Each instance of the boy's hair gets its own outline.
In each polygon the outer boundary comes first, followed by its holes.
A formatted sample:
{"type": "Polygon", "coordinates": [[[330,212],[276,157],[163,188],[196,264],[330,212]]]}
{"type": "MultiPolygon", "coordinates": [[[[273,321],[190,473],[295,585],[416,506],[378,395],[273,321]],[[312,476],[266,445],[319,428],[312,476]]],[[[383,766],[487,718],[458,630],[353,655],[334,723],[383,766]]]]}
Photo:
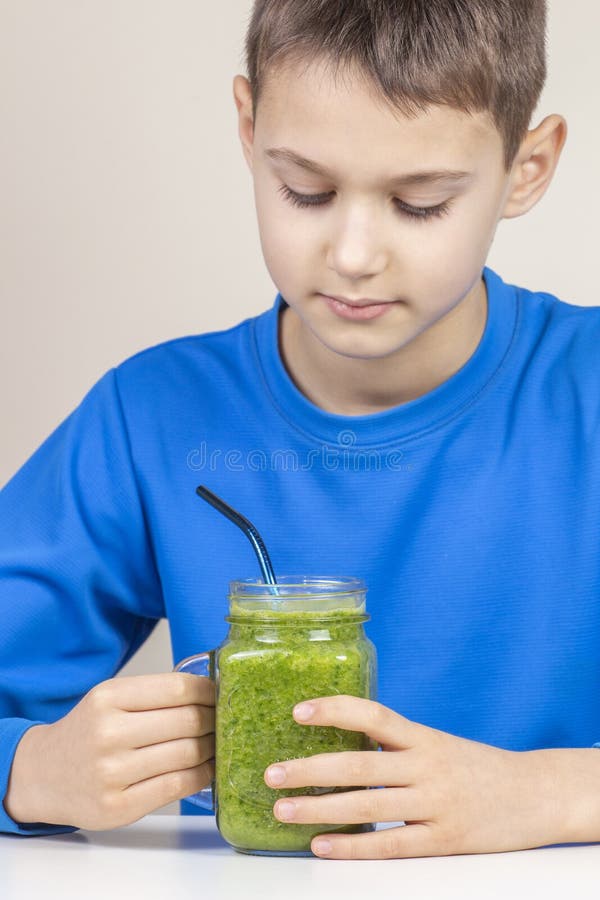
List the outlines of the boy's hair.
{"type": "Polygon", "coordinates": [[[392,107],[407,117],[415,117],[429,105],[445,105],[468,113],[486,111],[503,139],[505,172],[509,171],[526,133],[546,79],[546,0],[255,0],[244,44],[255,117],[267,72],[285,64],[324,62],[327,68],[358,71],[392,107]]]}

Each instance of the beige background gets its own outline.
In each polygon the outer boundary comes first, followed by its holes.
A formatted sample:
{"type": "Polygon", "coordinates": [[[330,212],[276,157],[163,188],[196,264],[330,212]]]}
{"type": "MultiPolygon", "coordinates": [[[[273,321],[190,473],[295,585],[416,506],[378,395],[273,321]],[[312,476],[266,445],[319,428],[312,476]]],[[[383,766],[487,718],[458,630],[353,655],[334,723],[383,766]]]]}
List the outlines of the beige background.
{"type": "MultiPolygon", "coordinates": [[[[251,0],[86,0],[0,0],[0,284],[2,339],[0,363],[0,484],[4,484],[106,370],[144,347],[181,335],[225,328],[272,305],[276,291],[261,257],[251,179],[239,145],[231,80],[243,67],[243,41],[251,0]]],[[[600,137],[597,109],[597,35],[600,30],[600,5],[593,0],[549,0],[549,80],[531,126],[553,111],[566,116],[570,135],[551,190],[526,217],[501,222],[488,262],[505,280],[553,293],[570,303],[599,305],[593,261],[597,252],[596,212],[600,205],[597,153],[600,137]]],[[[172,664],[167,623],[163,621],[121,675],[170,670],[172,664]]]]}

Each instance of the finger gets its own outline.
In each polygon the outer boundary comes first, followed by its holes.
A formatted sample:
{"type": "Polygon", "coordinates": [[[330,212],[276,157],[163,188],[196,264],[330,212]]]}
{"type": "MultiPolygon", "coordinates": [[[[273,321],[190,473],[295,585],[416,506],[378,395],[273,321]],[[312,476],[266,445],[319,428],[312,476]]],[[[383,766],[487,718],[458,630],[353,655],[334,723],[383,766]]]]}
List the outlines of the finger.
{"type": "Polygon", "coordinates": [[[382,859],[419,857],[449,854],[442,848],[436,847],[430,825],[426,823],[419,823],[355,835],[327,834],[314,838],[311,844],[311,849],[318,857],[337,859],[382,859]]]}
{"type": "Polygon", "coordinates": [[[412,746],[420,726],[383,705],[371,700],[347,695],[323,697],[303,702],[294,707],[293,714],[296,721],[301,724],[314,725],[327,725],[364,733],[383,745],[390,745],[396,748],[412,746]]]}
{"type": "Polygon", "coordinates": [[[122,718],[117,724],[114,742],[122,744],[124,733],[127,737],[128,749],[136,749],[183,738],[198,737],[215,731],[215,708],[195,705],[182,707],[131,713],[121,713],[122,718]]]}
{"type": "Polygon", "coordinates": [[[188,673],[163,673],[141,676],[125,676],[102,683],[94,689],[102,697],[105,692],[110,704],[127,711],[140,711],[184,706],[195,704],[210,706],[215,704],[215,683],[209,678],[188,673]]]}
{"type": "Polygon", "coordinates": [[[120,797],[120,802],[134,818],[130,821],[135,821],[148,813],[177,800],[181,800],[201,790],[210,785],[215,776],[214,760],[209,760],[201,765],[193,768],[162,774],[134,784],[122,791],[120,797]]]}
{"type": "Polygon", "coordinates": [[[329,794],[316,797],[306,796],[283,798],[277,801],[274,806],[274,816],[281,821],[306,824],[326,823],[331,824],[351,824],[421,820],[425,818],[423,811],[423,801],[413,788],[387,788],[383,789],[364,790],[329,794]]]}
{"type": "Polygon", "coordinates": [[[313,756],[278,762],[268,767],[265,773],[265,781],[270,787],[284,790],[291,788],[310,786],[319,787],[347,787],[409,786],[413,782],[408,766],[403,764],[405,755],[399,751],[395,752],[363,751],[346,751],[344,752],[318,754],[313,756]]]}
{"type": "Polygon", "coordinates": [[[119,773],[120,784],[128,786],[165,773],[178,771],[199,766],[215,757],[215,734],[208,734],[197,738],[186,738],[148,746],[135,750],[126,755],[123,767],[119,773]]]}

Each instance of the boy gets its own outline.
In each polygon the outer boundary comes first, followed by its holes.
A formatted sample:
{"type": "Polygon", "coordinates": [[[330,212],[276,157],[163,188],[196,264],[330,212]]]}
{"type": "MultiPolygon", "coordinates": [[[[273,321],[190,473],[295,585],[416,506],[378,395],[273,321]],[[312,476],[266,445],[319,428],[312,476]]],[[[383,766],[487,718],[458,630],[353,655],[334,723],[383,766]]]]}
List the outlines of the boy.
{"type": "Polygon", "coordinates": [[[556,114],[527,131],[545,76],[543,0],[361,0],[261,0],[254,7],[247,38],[249,80],[237,75],[233,84],[243,151],[253,174],[262,252],[279,292],[272,309],[223,332],[180,338],[137,354],[105,374],[0,494],[0,581],[3,615],[0,710],[2,830],[22,834],[118,827],[179,797],[185,814],[195,811],[184,799],[205,786],[213,775],[214,694],[208,680],[178,673],[114,679],[160,618],[169,616],[175,661],[221,641],[227,581],[256,572],[253,553],[193,491],[201,481],[253,520],[267,542],[277,573],[327,573],[362,576],[369,587],[370,635],[379,649],[379,703],[348,697],[317,698],[294,708],[296,721],[368,732],[382,747],[382,752],[326,755],[274,764],[264,775],[278,789],[315,785],[376,786],[382,789],[278,800],[274,812],[283,822],[406,822],[404,826],[358,835],[329,834],[312,842],[315,854],[331,858],[376,858],[490,852],[600,839],[600,707],[598,534],[600,530],[599,404],[592,366],[600,334],[600,312],[507,284],[484,264],[498,222],[531,210],[550,185],[565,139],[567,123],[556,114]]]}

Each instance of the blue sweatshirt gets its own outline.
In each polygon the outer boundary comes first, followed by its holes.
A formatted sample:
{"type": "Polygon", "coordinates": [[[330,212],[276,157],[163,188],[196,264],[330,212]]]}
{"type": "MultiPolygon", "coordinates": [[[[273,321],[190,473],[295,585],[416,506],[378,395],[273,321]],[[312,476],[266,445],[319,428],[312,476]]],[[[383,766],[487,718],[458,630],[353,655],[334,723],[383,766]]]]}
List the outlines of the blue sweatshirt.
{"type": "MultiPolygon", "coordinates": [[[[285,369],[278,348],[278,320],[285,301],[278,293],[272,308],[227,330],[173,339],[136,354],[102,376],[73,411],[39,447],[0,491],[0,798],[5,797],[14,751],[24,732],[35,723],[52,723],[69,712],[94,685],[117,674],[163,617],[169,620],[174,662],[217,645],[225,637],[228,582],[260,575],[252,547],[235,527],[196,495],[195,486],[204,483],[254,522],[268,546],[276,573],[356,576],[366,580],[370,621],[365,628],[378,650],[378,700],[408,718],[459,736],[513,750],[590,747],[600,739],[600,379],[597,360],[600,343],[600,307],[583,307],[508,284],[485,267],[489,307],[485,331],[475,353],[450,379],[420,398],[376,414],[344,417],[319,409],[300,392],[285,369]]],[[[32,835],[76,830],[48,823],[14,823],[0,802],[0,831],[32,835]]],[[[184,800],[182,813],[200,813],[184,800]]]]}

